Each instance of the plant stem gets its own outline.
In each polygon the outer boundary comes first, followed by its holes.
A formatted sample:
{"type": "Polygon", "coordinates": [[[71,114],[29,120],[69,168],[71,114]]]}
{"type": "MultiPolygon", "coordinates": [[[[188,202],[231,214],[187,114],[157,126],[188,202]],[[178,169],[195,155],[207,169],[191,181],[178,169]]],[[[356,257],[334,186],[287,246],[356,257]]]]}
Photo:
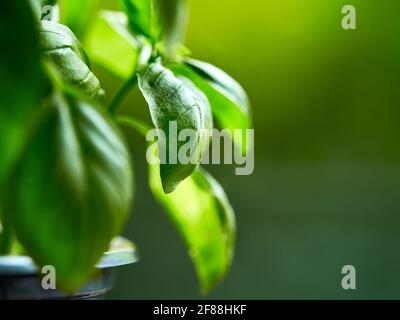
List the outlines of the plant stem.
{"type": "Polygon", "coordinates": [[[120,124],[128,126],[133,129],[137,131],[139,133],[145,138],[148,132],[153,127],[151,127],[145,123],[135,118],[128,116],[119,116],[116,121],[120,124]]]}
{"type": "Polygon", "coordinates": [[[134,72],[132,76],[127,80],[114,97],[109,107],[109,111],[112,116],[115,116],[124,99],[130,90],[134,88],[137,83],[138,78],[136,72],[134,72]]]}
{"type": "Polygon", "coordinates": [[[153,46],[147,42],[144,42],[139,49],[139,53],[136,66],[135,67],[132,74],[128,80],[127,80],[114,97],[110,104],[109,109],[109,113],[114,117],[115,117],[118,109],[126,96],[130,90],[134,88],[137,83],[138,79],[138,72],[142,67],[148,63],[152,56],[153,46]]]}

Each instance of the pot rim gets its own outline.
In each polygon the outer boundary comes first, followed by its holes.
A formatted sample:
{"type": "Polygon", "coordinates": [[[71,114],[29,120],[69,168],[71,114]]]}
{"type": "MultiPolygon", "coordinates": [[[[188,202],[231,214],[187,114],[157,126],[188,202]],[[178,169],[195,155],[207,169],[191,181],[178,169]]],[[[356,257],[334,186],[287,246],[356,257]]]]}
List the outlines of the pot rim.
{"type": "MultiPolygon", "coordinates": [[[[35,275],[39,272],[39,268],[35,264],[32,258],[28,256],[6,255],[8,256],[0,256],[0,277],[5,276],[18,276],[35,275]]],[[[102,270],[135,263],[139,260],[139,254],[133,246],[132,248],[127,248],[105,252],[100,261],[96,265],[95,267],[102,270]]]]}

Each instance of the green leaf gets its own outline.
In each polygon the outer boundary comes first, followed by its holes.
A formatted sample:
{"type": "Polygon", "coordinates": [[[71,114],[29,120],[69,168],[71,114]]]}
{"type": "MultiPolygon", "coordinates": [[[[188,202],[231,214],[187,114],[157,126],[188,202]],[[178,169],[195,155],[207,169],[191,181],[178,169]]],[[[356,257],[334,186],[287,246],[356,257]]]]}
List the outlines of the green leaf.
{"type": "MultiPolygon", "coordinates": [[[[251,116],[251,108],[249,100],[246,93],[239,83],[238,83],[222,70],[210,64],[193,59],[185,58],[184,64],[175,64],[171,67],[174,72],[179,75],[184,76],[191,80],[207,97],[210,103],[214,115],[221,127],[232,130],[237,129],[245,130],[251,128],[252,123],[251,116]]],[[[246,146],[238,146],[242,150],[246,150],[246,146]]]]}
{"type": "Polygon", "coordinates": [[[169,57],[173,57],[178,49],[180,49],[179,45],[183,40],[185,34],[187,23],[187,0],[158,0],[158,4],[160,20],[160,24],[162,29],[163,38],[165,43],[166,49],[166,55],[169,57]]]}
{"type": "Polygon", "coordinates": [[[225,275],[229,269],[232,261],[235,241],[236,224],[233,210],[222,188],[217,181],[202,169],[195,171],[193,175],[180,184],[175,192],[169,195],[164,194],[161,184],[157,165],[150,165],[149,170],[150,187],[155,196],[164,207],[169,216],[183,237],[196,270],[202,291],[206,295],[225,275]]]}
{"type": "Polygon", "coordinates": [[[97,78],[91,71],[88,58],[81,44],[69,28],[65,26],[52,21],[41,21],[39,30],[40,32],[40,41],[42,49],[45,55],[53,61],[65,81],[70,84],[80,89],[88,95],[92,97],[101,97],[104,93],[97,78]]]}
{"type": "Polygon", "coordinates": [[[210,107],[206,98],[191,82],[186,79],[177,79],[170,70],[164,67],[157,61],[139,72],[139,86],[148,104],[153,122],[159,133],[158,139],[161,162],[160,170],[164,191],[167,193],[172,193],[179,183],[192,174],[199,164],[203,154],[209,144],[210,136],[206,129],[212,129],[212,119],[210,107]],[[180,133],[184,134],[185,129],[191,130],[192,135],[189,141],[180,141],[178,138],[180,133]],[[185,146],[190,146],[190,153],[181,153],[185,146]]]}
{"type": "Polygon", "coordinates": [[[116,75],[124,79],[129,78],[136,67],[138,55],[138,50],[139,46],[138,42],[130,32],[128,26],[126,15],[121,12],[101,11],[97,17],[93,21],[85,39],[85,43],[88,53],[92,60],[116,75]]]}
{"type": "Polygon", "coordinates": [[[180,42],[183,40],[187,24],[187,0],[123,0],[124,7],[127,14],[132,32],[137,36],[143,36],[151,40],[154,45],[162,38],[165,47],[161,49],[164,55],[169,58],[173,58],[176,53],[180,48],[180,42]]]}
{"type": "Polygon", "coordinates": [[[130,26],[133,32],[137,35],[143,36],[153,41],[153,43],[159,41],[160,31],[158,11],[158,0],[123,0],[124,7],[127,14],[130,26]]]}
{"type": "Polygon", "coordinates": [[[13,226],[17,236],[29,254],[39,266],[52,265],[56,268],[58,285],[69,291],[77,288],[85,281],[108,246],[112,238],[120,232],[129,212],[133,189],[130,159],[126,148],[117,130],[101,111],[89,102],[68,93],[64,96],[56,92],[52,97],[39,124],[31,134],[31,138],[10,177],[4,204],[4,214],[7,223],[13,226]]]}
{"type": "Polygon", "coordinates": [[[41,16],[42,0],[29,0],[29,3],[33,12],[34,17],[38,20],[40,20],[41,16]]]}
{"type": "Polygon", "coordinates": [[[99,7],[100,1],[98,0],[61,0],[60,2],[61,22],[69,27],[79,38],[83,37],[87,29],[92,22],[96,14],[99,7]]]}
{"type": "Polygon", "coordinates": [[[41,88],[43,84],[40,67],[40,51],[33,14],[30,5],[27,1],[5,1],[2,5],[0,17],[0,43],[2,43],[2,47],[0,51],[0,84],[1,88],[0,93],[0,184],[9,170],[18,154],[26,137],[27,131],[36,110],[40,97],[41,88]]]}

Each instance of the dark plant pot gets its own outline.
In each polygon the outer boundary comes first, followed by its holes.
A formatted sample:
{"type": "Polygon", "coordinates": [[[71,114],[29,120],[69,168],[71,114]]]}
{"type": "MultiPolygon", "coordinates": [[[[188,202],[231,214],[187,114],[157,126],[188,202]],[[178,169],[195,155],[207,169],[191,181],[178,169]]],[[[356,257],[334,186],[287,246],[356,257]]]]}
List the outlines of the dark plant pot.
{"type": "Polygon", "coordinates": [[[58,299],[67,300],[71,299],[86,300],[96,300],[103,299],[106,293],[113,287],[114,279],[114,269],[119,266],[135,263],[138,259],[138,253],[134,250],[124,250],[120,251],[106,253],[96,267],[99,271],[96,277],[94,277],[89,281],[73,295],[67,295],[63,292],[58,290],[46,290],[42,288],[41,279],[38,275],[38,269],[33,263],[32,259],[26,256],[0,256],[0,300],[39,300],[58,299]]]}

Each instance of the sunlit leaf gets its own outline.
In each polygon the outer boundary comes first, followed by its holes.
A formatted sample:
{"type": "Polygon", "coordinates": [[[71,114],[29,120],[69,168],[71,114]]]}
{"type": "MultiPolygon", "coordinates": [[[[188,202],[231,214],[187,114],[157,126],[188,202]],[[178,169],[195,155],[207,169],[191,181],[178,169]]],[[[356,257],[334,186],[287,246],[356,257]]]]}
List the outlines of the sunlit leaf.
{"type": "Polygon", "coordinates": [[[172,192],[180,182],[192,174],[199,164],[203,154],[208,145],[210,136],[206,129],[212,129],[212,119],[210,107],[206,98],[190,81],[176,78],[170,70],[164,67],[157,61],[146,68],[139,73],[139,86],[148,104],[153,122],[155,126],[160,134],[158,138],[161,162],[160,170],[163,187],[166,193],[172,192]],[[186,129],[191,130],[192,135],[189,141],[179,139],[179,134],[184,134],[186,129]],[[190,152],[184,154],[180,152],[185,144],[190,147],[190,152]]]}
{"type": "Polygon", "coordinates": [[[243,114],[249,116],[251,112],[250,111],[250,103],[247,95],[244,90],[239,83],[226,73],[220,69],[208,63],[193,59],[187,58],[185,63],[189,66],[199,74],[213,86],[217,90],[223,94],[232,101],[243,114]]]}
{"type": "Polygon", "coordinates": [[[83,36],[88,28],[92,23],[93,19],[96,15],[100,0],[59,0],[60,6],[61,22],[69,27],[79,38],[83,36]]]}
{"type": "Polygon", "coordinates": [[[160,35],[160,31],[158,9],[158,0],[122,0],[129,20],[129,24],[133,32],[137,35],[141,35],[146,37],[150,39],[154,42],[158,40],[160,35]]]}
{"type": "Polygon", "coordinates": [[[64,289],[71,290],[78,288],[89,275],[114,236],[120,232],[128,214],[132,197],[132,175],[129,155],[117,131],[98,108],[70,93],[64,96],[59,93],[55,93],[48,105],[38,126],[32,133],[31,138],[8,181],[4,205],[4,213],[7,223],[13,226],[18,238],[31,256],[39,266],[52,265],[56,268],[58,284],[64,289]]]}
{"type": "Polygon", "coordinates": [[[102,11],[92,22],[91,26],[85,39],[85,43],[88,54],[92,60],[116,75],[124,79],[128,78],[134,70],[137,62],[138,52],[138,42],[130,32],[128,26],[126,15],[122,12],[102,11]]]}
{"type": "Polygon", "coordinates": [[[0,183],[15,159],[24,141],[37,104],[38,104],[42,80],[40,69],[40,52],[39,43],[32,11],[27,1],[5,1],[1,7],[0,30],[0,42],[2,45],[0,52],[0,165],[0,183]]]}
{"type": "Polygon", "coordinates": [[[124,7],[129,19],[129,24],[132,31],[136,36],[143,36],[151,40],[155,45],[158,41],[163,40],[164,47],[162,49],[165,56],[172,58],[179,48],[180,44],[184,37],[187,23],[187,0],[123,0],[124,7]]]}
{"type": "Polygon", "coordinates": [[[81,44],[69,28],[63,25],[50,21],[40,21],[40,43],[45,56],[49,57],[55,64],[58,70],[66,82],[80,89],[88,95],[92,97],[96,96],[101,97],[104,93],[97,78],[91,71],[88,58],[81,44]]]}
{"type": "MultiPolygon", "coordinates": [[[[185,58],[185,63],[181,64],[175,64],[171,67],[175,74],[184,76],[191,80],[207,97],[210,103],[214,115],[221,127],[233,130],[236,129],[241,129],[245,130],[250,128],[252,123],[251,118],[251,107],[247,95],[241,86],[230,76],[220,69],[210,64],[193,59],[185,58]]],[[[238,146],[242,149],[246,150],[245,146],[238,146]]]]}
{"type": "Polygon", "coordinates": [[[167,195],[163,192],[158,169],[158,165],[151,165],[149,169],[149,176],[151,189],[158,200],[164,207],[170,218],[176,226],[184,239],[191,258],[195,266],[202,292],[207,293],[225,276],[230,267],[232,261],[234,248],[236,227],[234,213],[224,191],[217,181],[202,169],[196,170],[193,175],[180,184],[174,193],[167,195]]]}

